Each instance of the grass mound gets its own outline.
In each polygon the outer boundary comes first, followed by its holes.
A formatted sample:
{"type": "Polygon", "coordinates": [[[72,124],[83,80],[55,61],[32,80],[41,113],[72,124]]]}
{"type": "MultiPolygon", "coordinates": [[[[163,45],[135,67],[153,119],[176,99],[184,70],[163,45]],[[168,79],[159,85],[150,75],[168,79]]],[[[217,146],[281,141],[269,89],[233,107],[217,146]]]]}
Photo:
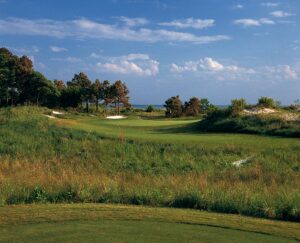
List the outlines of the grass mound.
{"type": "Polygon", "coordinates": [[[203,120],[199,124],[198,128],[200,131],[211,132],[243,133],[250,134],[257,134],[277,136],[290,137],[300,137],[300,120],[289,120],[285,119],[280,116],[267,114],[247,115],[231,116],[227,110],[218,110],[209,115],[203,120]]]}

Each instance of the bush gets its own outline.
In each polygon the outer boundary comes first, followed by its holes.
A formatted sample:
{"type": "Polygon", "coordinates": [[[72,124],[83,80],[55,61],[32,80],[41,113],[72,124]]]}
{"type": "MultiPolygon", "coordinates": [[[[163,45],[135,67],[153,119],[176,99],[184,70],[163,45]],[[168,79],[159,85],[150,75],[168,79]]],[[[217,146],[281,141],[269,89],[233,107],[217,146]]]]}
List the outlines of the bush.
{"type": "Polygon", "coordinates": [[[154,112],[155,110],[154,106],[150,105],[146,108],[146,110],[144,111],[151,113],[149,112],[154,112]]]}
{"type": "Polygon", "coordinates": [[[229,108],[232,116],[236,116],[240,114],[245,108],[247,104],[246,105],[246,100],[242,98],[240,99],[235,99],[231,100],[231,106],[229,108]]]}
{"type": "Polygon", "coordinates": [[[277,105],[276,104],[275,100],[271,98],[267,97],[263,97],[259,98],[257,106],[265,108],[276,108],[277,105]]]}

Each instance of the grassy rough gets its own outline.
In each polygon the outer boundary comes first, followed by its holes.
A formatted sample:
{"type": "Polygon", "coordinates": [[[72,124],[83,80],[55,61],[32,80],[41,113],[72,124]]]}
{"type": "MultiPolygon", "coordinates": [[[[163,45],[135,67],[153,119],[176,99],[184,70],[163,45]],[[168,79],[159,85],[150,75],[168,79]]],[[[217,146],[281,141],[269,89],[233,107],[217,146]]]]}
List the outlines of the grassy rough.
{"type": "Polygon", "coordinates": [[[158,121],[130,119],[125,121],[110,121],[87,117],[73,117],[51,121],[42,115],[50,111],[30,108],[1,110],[0,123],[0,204],[84,202],[118,203],[200,209],[219,212],[240,214],[267,218],[300,221],[300,180],[299,176],[300,164],[300,139],[276,138],[246,135],[194,135],[189,128],[195,121],[158,121]],[[239,168],[233,167],[232,162],[250,156],[248,164],[239,168]]]}
{"type": "Polygon", "coordinates": [[[298,116],[297,112],[287,112],[279,111],[274,114],[247,115],[231,116],[228,110],[218,110],[208,116],[203,120],[199,123],[198,130],[208,132],[220,132],[235,133],[258,134],[287,137],[291,137],[300,138],[300,120],[288,120],[284,117],[294,116],[298,116]]]}

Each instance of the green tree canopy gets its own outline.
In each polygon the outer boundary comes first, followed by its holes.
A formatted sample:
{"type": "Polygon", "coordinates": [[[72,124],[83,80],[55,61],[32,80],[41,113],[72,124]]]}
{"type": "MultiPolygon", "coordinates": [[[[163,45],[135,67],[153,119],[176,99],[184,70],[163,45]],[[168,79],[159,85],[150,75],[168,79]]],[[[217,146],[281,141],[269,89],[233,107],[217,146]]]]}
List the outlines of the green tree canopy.
{"type": "Polygon", "coordinates": [[[235,99],[231,100],[231,106],[229,108],[230,112],[232,116],[236,116],[240,114],[245,108],[247,104],[245,99],[241,98],[242,99],[235,99]]]}
{"type": "Polygon", "coordinates": [[[174,96],[165,101],[165,105],[164,106],[166,109],[166,116],[169,117],[179,117],[181,116],[183,112],[183,108],[182,101],[181,101],[179,96],[177,95],[178,96],[174,96]]]}
{"type": "Polygon", "coordinates": [[[190,116],[197,116],[200,112],[200,99],[196,97],[192,97],[188,102],[185,102],[184,109],[184,111],[185,115],[190,116]]]}
{"type": "Polygon", "coordinates": [[[75,74],[72,80],[72,81],[67,83],[68,86],[77,87],[80,89],[81,98],[81,102],[85,102],[86,104],[86,111],[89,112],[89,102],[92,98],[92,90],[91,88],[92,84],[88,77],[85,73],[81,72],[79,74],[75,74]]]}

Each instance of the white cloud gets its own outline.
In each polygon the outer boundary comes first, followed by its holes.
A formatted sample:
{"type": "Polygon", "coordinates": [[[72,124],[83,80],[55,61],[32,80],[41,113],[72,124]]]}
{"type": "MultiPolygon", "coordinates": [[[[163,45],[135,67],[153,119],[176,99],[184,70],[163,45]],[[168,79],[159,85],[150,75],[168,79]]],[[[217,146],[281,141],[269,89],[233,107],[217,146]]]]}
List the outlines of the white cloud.
{"type": "Polygon", "coordinates": [[[219,80],[226,80],[230,81],[234,80],[247,81],[251,81],[264,80],[272,82],[275,81],[291,81],[300,79],[300,63],[292,66],[290,65],[282,65],[266,66],[254,68],[248,68],[242,67],[235,65],[228,65],[220,63],[220,62],[209,57],[208,57],[194,61],[188,61],[180,65],[175,64],[171,64],[170,69],[171,73],[186,73],[190,74],[192,73],[200,75],[204,75],[215,78],[219,80]]]}
{"type": "Polygon", "coordinates": [[[149,23],[149,21],[147,19],[143,18],[131,18],[123,16],[121,16],[116,18],[123,22],[126,23],[124,24],[130,27],[145,25],[149,23]]]}
{"type": "Polygon", "coordinates": [[[263,6],[268,7],[276,7],[280,5],[278,2],[264,2],[260,4],[263,6]]]}
{"type": "Polygon", "coordinates": [[[222,72],[233,73],[252,73],[255,71],[252,69],[248,69],[236,66],[237,65],[224,65],[210,57],[206,57],[195,61],[190,61],[186,62],[182,65],[181,66],[173,63],[171,66],[170,71],[175,73],[190,72],[203,72],[218,73],[222,72]]]}
{"type": "Polygon", "coordinates": [[[168,22],[160,23],[159,25],[163,26],[167,26],[181,28],[190,28],[199,29],[203,29],[211,27],[215,25],[215,20],[211,19],[202,19],[186,18],[188,19],[178,20],[174,20],[170,22],[168,22]]]}
{"type": "Polygon", "coordinates": [[[246,18],[244,19],[238,19],[234,21],[235,24],[242,25],[245,27],[256,26],[260,26],[265,24],[272,25],[270,24],[275,24],[275,22],[274,21],[267,18],[255,19],[246,18]]]}
{"type": "Polygon", "coordinates": [[[128,41],[141,42],[148,42],[152,43],[159,42],[188,42],[196,44],[205,44],[213,42],[232,39],[228,36],[222,35],[202,36],[191,33],[166,30],[164,29],[155,29],[143,28],[133,29],[128,26],[122,27],[111,24],[104,24],[86,19],[80,19],[69,21],[39,20],[32,20],[16,18],[8,18],[10,19],[0,20],[0,34],[24,35],[41,36],[45,36],[59,38],[95,39],[107,39],[128,41]]]}
{"type": "Polygon", "coordinates": [[[253,19],[237,19],[239,20],[235,20],[234,23],[236,24],[240,24],[244,26],[259,26],[260,24],[261,23],[257,20],[253,19]]]}
{"type": "Polygon", "coordinates": [[[234,6],[234,9],[243,9],[245,7],[241,4],[238,4],[234,6]]]}
{"type": "Polygon", "coordinates": [[[127,54],[127,59],[130,60],[134,60],[138,59],[143,60],[149,60],[150,58],[148,54],[129,54],[128,56],[127,54]]]}
{"type": "Polygon", "coordinates": [[[275,17],[280,18],[286,17],[293,16],[296,15],[291,13],[290,13],[279,10],[280,11],[274,11],[269,14],[273,16],[275,17]]]}
{"type": "Polygon", "coordinates": [[[186,62],[181,66],[178,65],[173,63],[172,65],[171,63],[170,71],[174,73],[191,72],[197,72],[198,70],[198,62],[193,61],[190,61],[186,62]]]}
{"type": "Polygon", "coordinates": [[[259,20],[260,24],[271,24],[271,25],[276,23],[274,21],[267,18],[262,18],[259,20]]]}
{"type": "Polygon", "coordinates": [[[278,65],[276,66],[267,66],[262,68],[262,72],[263,76],[265,76],[270,79],[281,80],[296,80],[300,77],[299,76],[296,70],[289,65],[278,65]]]}
{"type": "Polygon", "coordinates": [[[150,58],[149,55],[145,54],[130,54],[126,56],[114,57],[107,58],[106,62],[99,62],[96,64],[95,71],[97,72],[101,72],[118,73],[131,75],[144,76],[154,76],[158,74],[159,72],[159,62],[150,58]]]}
{"type": "Polygon", "coordinates": [[[60,52],[67,51],[67,49],[62,47],[52,46],[50,46],[50,50],[54,52],[60,52]]]}
{"type": "Polygon", "coordinates": [[[200,60],[200,66],[203,70],[216,71],[220,71],[224,69],[224,66],[220,63],[215,60],[214,60],[211,58],[207,57],[202,60],[200,60]]]}

